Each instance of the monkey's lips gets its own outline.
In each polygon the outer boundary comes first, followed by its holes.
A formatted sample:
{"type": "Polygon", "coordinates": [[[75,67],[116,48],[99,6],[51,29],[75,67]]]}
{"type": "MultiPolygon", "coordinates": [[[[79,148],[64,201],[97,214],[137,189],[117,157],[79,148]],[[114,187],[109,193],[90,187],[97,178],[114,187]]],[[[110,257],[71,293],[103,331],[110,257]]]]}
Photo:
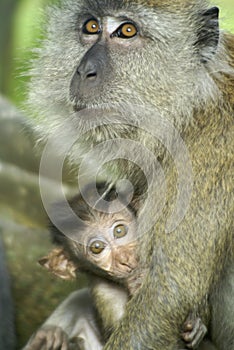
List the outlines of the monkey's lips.
{"type": "Polygon", "coordinates": [[[127,261],[125,262],[116,260],[114,266],[113,271],[109,271],[110,274],[119,278],[125,278],[131,274],[137,266],[137,262],[134,258],[130,260],[132,261],[127,261]]]}
{"type": "Polygon", "coordinates": [[[115,120],[120,122],[123,118],[123,114],[117,107],[111,106],[112,107],[104,106],[92,106],[80,105],[82,106],[77,106],[73,107],[75,114],[75,115],[78,119],[86,121],[89,120],[93,121],[98,120],[98,121],[102,120],[109,121],[115,120]]]}

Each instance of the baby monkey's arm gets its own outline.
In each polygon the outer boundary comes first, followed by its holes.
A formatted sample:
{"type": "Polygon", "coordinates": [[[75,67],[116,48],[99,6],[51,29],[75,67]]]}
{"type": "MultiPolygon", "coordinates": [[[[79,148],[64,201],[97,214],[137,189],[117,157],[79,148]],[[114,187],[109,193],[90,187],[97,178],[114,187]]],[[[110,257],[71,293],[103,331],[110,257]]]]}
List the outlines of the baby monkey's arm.
{"type": "Polygon", "coordinates": [[[96,321],[96,315],[89,289],[83,289],[71,293],[55,310],[46,321],[31,337],[23,350],[83,350],[100,350],[103,348],[103,344],[100,331],[96,321]]]}

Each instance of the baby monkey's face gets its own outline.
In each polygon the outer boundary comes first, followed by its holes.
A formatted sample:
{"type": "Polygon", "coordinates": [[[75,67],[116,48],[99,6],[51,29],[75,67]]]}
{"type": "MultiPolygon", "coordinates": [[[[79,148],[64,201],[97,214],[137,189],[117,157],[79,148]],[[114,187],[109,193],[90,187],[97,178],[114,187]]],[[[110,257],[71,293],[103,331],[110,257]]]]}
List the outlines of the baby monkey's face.
{"type": "Polygon", "coordinates": [[[91,273],[104,277],[110,276],[113,279],[118,281],[127,279],[131,273],[137,266],[137,227],[136,216],[132,208],[126,207],[120,211],[115,213],[102,212],[89,207],[84,210],[80,203],[81,199],[76,197],[77,208],[73,205],[74,213],[81,218],[78,225],[71,225],[68,218],[66,227],[71,226],[71,230],[66,234],[58,230],[55,226],[51,226],[51,228],[55,242],[59,243],[60,247],[54,249],[46,256],[39,260],[39,263],[56,275],[64,279],[70,279],[75,277],[79,271],[91,273]]]}
{"type": "Polygon", "coordinates": [[[84,264],[86,260],[90,265],[108,273],[109,275],[119,279],[128,277],[131,272],[137,266],[136,247],[137,231],[136,219],[133,213],[128,209],[126,208],[118,213],[95,213],[95,215],[90,222],[86,222],[84,228],[77,232],[77,239],[67,242],[75,257],[84,264]]]}

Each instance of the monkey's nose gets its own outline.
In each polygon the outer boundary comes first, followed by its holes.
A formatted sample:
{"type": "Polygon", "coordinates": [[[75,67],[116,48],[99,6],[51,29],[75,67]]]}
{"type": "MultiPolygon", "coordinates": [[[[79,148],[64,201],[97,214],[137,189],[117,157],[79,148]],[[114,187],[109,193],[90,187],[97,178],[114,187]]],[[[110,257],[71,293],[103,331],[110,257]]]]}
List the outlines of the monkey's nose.
{"type": "Polygon", "coordinates": [[[130,268],[130,262],[131,258],[129,252],[125,247],[121,246],[117,248],[116,261],[117,264],[125,267],[126,268],[130,268]]]}
{"type": "Polygon", "coordinates": [[[71,81],[70,90],[72,100],[78,100],[82,99],[90,102],[94,98],[100,96],[102,89],[101,89],[103,85],[105,76],[110,76],[109,69],[109,58],[106,46],[98,42],[91,47],[86,53],[77,67],[75,72],[71,81]]]}
{"type": "Polygon", "coordinates": [[[97,70],[95,66],[89,62],[85,63],[87,64],[81,64],[77,69],[77,73],[79,77],[80,77],[82,81],[84,81],[86,80],[91,82],[92,81],[96,80],[97,76],[97,70]]]}

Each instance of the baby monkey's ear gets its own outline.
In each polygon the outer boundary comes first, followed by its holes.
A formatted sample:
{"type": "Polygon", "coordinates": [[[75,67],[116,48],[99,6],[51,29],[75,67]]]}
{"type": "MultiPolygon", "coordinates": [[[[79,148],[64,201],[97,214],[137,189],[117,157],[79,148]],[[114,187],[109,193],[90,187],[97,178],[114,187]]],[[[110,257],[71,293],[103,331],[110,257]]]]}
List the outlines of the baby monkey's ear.
{"type": "Polygon", "coordinates": [[[67,280],[71,280],[76,278],[76,271],[78,268],[69,258],[66,254],[62,248],[55,248],[46,256],[38,260],[38,263],[45,268],[54,274],[62,279],[67,280]]]}

